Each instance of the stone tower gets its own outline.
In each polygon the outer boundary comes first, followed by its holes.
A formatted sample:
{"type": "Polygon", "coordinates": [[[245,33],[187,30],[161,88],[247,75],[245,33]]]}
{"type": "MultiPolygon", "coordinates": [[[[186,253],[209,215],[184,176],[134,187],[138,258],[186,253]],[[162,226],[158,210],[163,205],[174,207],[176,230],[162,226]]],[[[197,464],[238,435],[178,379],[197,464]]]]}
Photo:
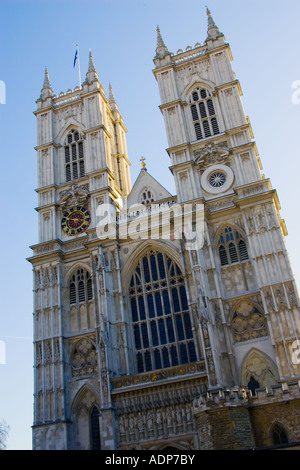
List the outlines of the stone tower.
{"type": "Polygon", "coordinates": [[[39,243],[33,247],[34,299],[34,367],[35,375],[33,445],[34,449],[224,449],[242,449],[300,442],[298,410],[300,402],[299,381],[299,300],[284,241],[286,231],[276,192],[264,176],[249,121],[243,110],[240,85],[232,70],[230,49],[207,9],[208,27],[205,42],[170,54],[158,27],[154,74],[158,84],[167,136],[170,167],[176,186],[176,195],[172,195],[149,174],[143,158],[141,171],[131,189],[125,137],[126,130],[110,86],[108,100],[100,83],[90,52],[88,71],[83,85],[58,96],[53,95],[47,71],[36,112],[38,127],[38,189],[39,243]],[[190,243],[185,227],[186,218],[190,223],[189,227],[200,243],[190,243]]]}
{"type": "MultiPolygon", "coordinates": [[[[198,261],[203,274],[199,281],[199,289],[206,298],[206,309],[211,322],[216,364],[217,382],[226,386],[236,384],[247,386],[251,377],[263,386],[299,374],[299,366],[293,364],[290,353],[292,344],[299,336],[299,316],[297,291],[284,241],[286,230],[284,221],[280,218],[278,197],[269,180],[261,174],[262,167],[248,118],[244,112],[241,100],[241,87],[232,69],[230,48],[207,9],[208,31],[204,45],[196,44],[194,49],[187,47],[185,51],[179,50],[176,55],[170,53],[164,43],[159,27],[154,72],[159,88],[161,100],[160,108],[164,117],[168,141],[168,152],[175,181],[178,202],[199,201],[205,204],[206,239],[198,261]],[[261,359],[269,373],[261,377],[261,359]],[[255,372],[255,357],[260,357],[259,370],[255,372]]],[[[199,297],[199,308],[205,308],[199,297]]]]}
{"type": "MultiPolygon", "coordinates": [[[[74,366],[69,373],[70,352],[75,361],[81,351],[88,359],[89,371],[96,371],[100,326],[104,305],[98,305],[96,280],[93,276],[94,271],[100,267],[101,247],[93,245],[97,221],[96,214],[98,206],[105,204],[118,208],[120,198],[127,197],[131,189],[126,143],[126,130],[110,84],[108,99],[105,95],[90,52],[88,72],[81,87],[54,95],[46,68],[44,82],[35,113],[37,120],[38,197],[39,243],[33,247],[34,299],[35,383],[34,419],[37,426],[33,428],[34,448],[41,448],[57,446],[64,448],[74,447],[73,432],[69,431],[70,404],[73,392],[68,386],[70,378],[77,377],[78,367],[74,366]]],[[[102,382],[107,383],[107,372],[103,334],[101,338],[102,382]]],[[[99,378],[97,374],[93,386],[99,390],[99,378]]],[[[113,362],[118,370],[118,360],[124,361],[123,357],[119,356],[113,362]]],[[[110,400],[102,399],[108,407],[110,400]]],[[[92,445],[83,441],[82,447],[92,445]]],[[[78,419],[78,430],[81,423],[78,419]]]]}

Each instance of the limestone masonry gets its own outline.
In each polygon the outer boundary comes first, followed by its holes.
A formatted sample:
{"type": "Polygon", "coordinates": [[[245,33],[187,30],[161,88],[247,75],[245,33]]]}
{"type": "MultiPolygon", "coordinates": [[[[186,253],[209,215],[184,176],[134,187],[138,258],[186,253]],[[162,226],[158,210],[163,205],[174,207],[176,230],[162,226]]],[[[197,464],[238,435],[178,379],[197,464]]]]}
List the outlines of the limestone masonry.
{"type": "Polygon", "coordinates": [[[299,298],[285,244],[286,227],[281,217],[278,197],[269,180],[264,175],[249,121],[241,103],[241,87],[232,70],[230,47],[207,9],[208,27],[205,43],[170,53],[158,28],[153,72],[158,85],[168,144],[165,164],[169,166],[175,181],[176,195],[171,194],[148,173],[144,159],[137,179],[131,187],[126,141],[126,129],[111,87],[107,98],[101,84],[90,51],[88,72],[82,86],[56,96],[52,90],[47,70],[35,113],[37,120],[37,142],[39,243],[33,247],[32,264],[34,276],[34,402],[33,449],[151,449],[184,450],[209,449],[300,448],[300,337],[299,298]]]}

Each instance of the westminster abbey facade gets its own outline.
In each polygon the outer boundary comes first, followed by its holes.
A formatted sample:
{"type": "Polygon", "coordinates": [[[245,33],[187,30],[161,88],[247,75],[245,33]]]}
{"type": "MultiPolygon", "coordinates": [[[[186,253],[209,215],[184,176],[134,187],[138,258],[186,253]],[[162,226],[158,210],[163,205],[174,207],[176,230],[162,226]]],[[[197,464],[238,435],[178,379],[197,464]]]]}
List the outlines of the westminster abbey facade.
{"type": "Polygon", "coordinates": [[[168,142],[167,158],[175,183],[176,195],[171,194],[148,173],[144,159],[136,182],[131,185],[126,144],[126,129],[111,87],[107,98],[99,79],[91,53],[83,85],[58,96],[53,93],[47,70],[35,113],[37,120],[37,141],[39,242],[33,246],[32,264],[34,277],[34,401],[33,449],[135,450],[172,448],[177,450],[278,448],[297,447],[300,441],[300,417],[299,299],[285,244],[286,228],[279,211],[279,201],[269,179],[264,176],[248,117],[244,113],[241,101],[241,87],[232,70],[230,47],[207,9],[208,27],[205,42],[170,54],[158,27],[153,71],[158,85],[168,142]],[[184,219],[189,221],[189,230],[184,230],[184,219]]]}

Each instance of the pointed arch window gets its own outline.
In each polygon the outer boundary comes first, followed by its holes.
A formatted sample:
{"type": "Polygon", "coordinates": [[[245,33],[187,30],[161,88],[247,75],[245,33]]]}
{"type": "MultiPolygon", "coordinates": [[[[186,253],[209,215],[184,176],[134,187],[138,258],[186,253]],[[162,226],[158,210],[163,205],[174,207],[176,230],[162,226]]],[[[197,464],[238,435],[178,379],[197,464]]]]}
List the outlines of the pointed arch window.
{"type": "Polygon", "coordinates": [[[151,251],[140,259],[131,280],[129,292],[131,308],[132,322],[136,351],[137,369],[139,373],[197,361],[197,356],[184,281],[181,270],[175,262],[164,253],[156,251],[151,251]]]}
{"type": "Polygon", "coordinates": [[[90,424],[91,444],[91,449],[94,450],[101,450],[100,430],[99,421],[99,412],[98,407],[94,406],[91,413],[90,418],[90,424]]]}
{"type": "Polygon", "coordinates": [[[92,282],[90,275],[86,270],[82,269],[78,269],[71,278],[69,285],[69,299],[70,305],[88,301],[92,300],[93,297],[92,282]]]}
{"type": "Polygon", "coordinates": [[[287,444],[289,441],[287,433],[284,427],[279,423],[275,423],[272,428],[271,432],[272,440],[274,445],[287,444]]]}
{"type": "Polygon", "coordinates": [[[191,115],[193,120],[196,140],[200,140],[220,133],[214,105],[212,95],[210,91],[206,89],[202,88],[197,88],[192,92],[190,102],[191,115]]]}
{"type": "Polygon", "coordinates": [[[248,260],[249,258],[247,247],[244,239],[242,235],[236,230],[230,226],[226,226],[220,236],[218,243],[218,249],[221,266],[229,265],[232,264],[248,260]]]}
{"type": "Polygon", "coordinates": [[[66,181],[72,181],[81,178],[85,176],[85,168],[84,157],[83,142],[82,138],[80,134],[77,130],[72,129],[70,133],[68,134],[64,148],[65,162],[65,169],[66,181]]]}

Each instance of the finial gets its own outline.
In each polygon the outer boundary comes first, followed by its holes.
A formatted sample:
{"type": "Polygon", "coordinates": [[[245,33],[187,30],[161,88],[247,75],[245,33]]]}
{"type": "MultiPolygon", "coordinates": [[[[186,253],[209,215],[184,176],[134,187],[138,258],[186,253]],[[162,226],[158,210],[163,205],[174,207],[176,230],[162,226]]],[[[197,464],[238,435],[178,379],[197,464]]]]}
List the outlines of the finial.
{"type": "Polygon", "coordinates": [[[51,86],[49,76],[48,70],[46,65],[45,69],[45,73],[43,86],[43,90],[51,90],[51,86]]]}
{"type": "Polygon", "coordinates": [[[213,19],[209,8],[206,5],[206,9],[208,21],[208,30],[207,28],[208,35],[206,41],[210,39],[216,39],[224,35],[221,33],[220,33],[219,29],[216,25],[213,19]]]}
{"type": "Polygon", "coordinates": [[[114,111],[118,109],[118,108],[113,92],[112,87],[110,82],[109,84],[109,103],[111,107],[112,111],[114,111]]]}
{"type": "Polygon", "coordinates": [[[162,37],[161,34],[161,32],[159,27],[157,24],[157,47],[166,47],[162,37]]]}
{"type": "Polygon", "coordinates": [[[44,78],[43,87],[41,91],[41,99],[44,99],[49,97],[54,94],[53,93],[50,82],[48,70],[46,65],[45,70],[45,74],[44,78]]]}
{"type": "Polygon", "coordinates": [[[89,51],[89,62],[88,71],[86,75],[86,81],[87,83],[91,83],[95,80],[98,80],[98,76],[94,63],[92,53],[90,48],[89,51]]]}
{"type": "Polygon", "coordinates": [[[95,66],[94,63],[92,53],[90,48],[89,50],[89,65],[88,72],[96,72],[95,66]]]}
{"type": "Polygon", "coordinates": [[[161,58],[168,54],[169,54],[168,48],[166,46],[163,40],[160,30],[159,26],[157,24],[157,41],[156,56],[161,58]]]}
{"type": "Polygon", "coordinates": [[[206,9],[208,20],[208,29],[215,27],[216,27],[215,23],[211,15],[211,13],[208,7],[206,5],[206,9]]]}
{"type": "Polygon", "coordinates": [[[140,158],[141,164],[142,169],[146,169],[145,159],[146,160],[143,156],[140,158]]]}
{"type": "Polygon", "coordinates": [[[109,83],[109,103],[112,104],[116,104],[116,102],[113,92],[111,83],[109,83]]]}

